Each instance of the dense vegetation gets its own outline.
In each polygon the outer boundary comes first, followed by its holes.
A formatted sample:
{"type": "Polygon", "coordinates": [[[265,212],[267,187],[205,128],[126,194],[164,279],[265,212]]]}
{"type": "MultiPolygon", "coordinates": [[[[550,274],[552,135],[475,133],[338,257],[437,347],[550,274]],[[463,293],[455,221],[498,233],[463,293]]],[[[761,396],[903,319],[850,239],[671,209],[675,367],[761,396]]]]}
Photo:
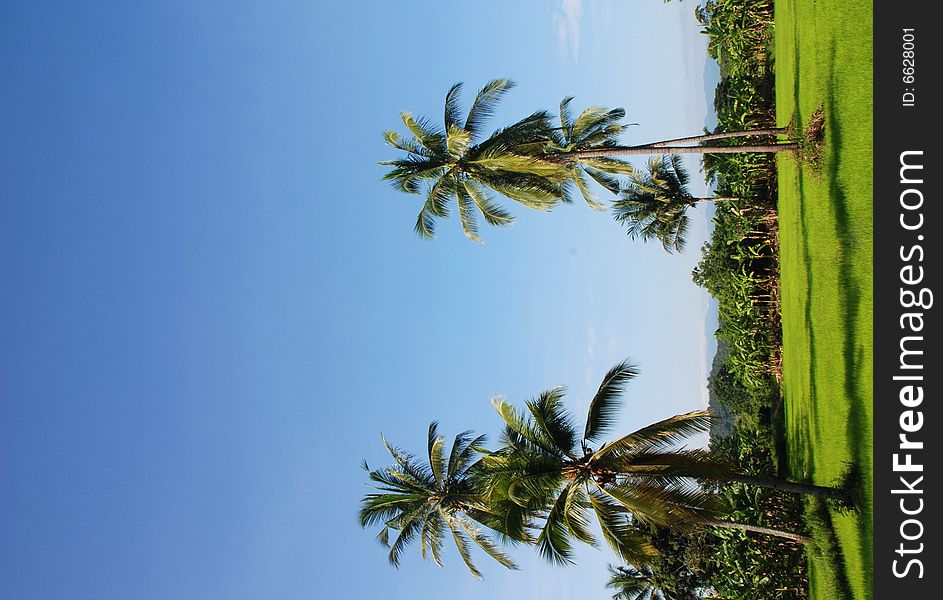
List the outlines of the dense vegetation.
{"type": "MultiPolygon", "coordinates": [[[[714,411],[724,414],[729,423],[711,433],[711,450],[757,475],[779,474],[785,469],[781,395],[781,344],[776,167],[775,159],[763,154],[713,154],[704,156],[703,165],[707,181],[716,185],[715,195],[735,198],[716,204],[711,238],[702,249],[702,258],[692,278],[718,301],[718,355],[709,381],[714,411]]],[[[653,570],[666,597],[694,598],[709,594],[724,598],[807,598],[806,556],[800,544],[734,531],[678,534],[663,528],[641,527],[661,553],[653,570]]],[[[720,65],[721,79],[716,88],[714,102],[718,122],[715,132],[773,127],[775,123],[773,70],[769,50],[772,32],[772,2],[765,0],[712,0],[696,9],[696,14],[710,40],[708,52],[720,65]]],[[[733,518],[791,530],[804,530],[802,499],[773,491],[732,484],[721,491],[733,518]]]]}

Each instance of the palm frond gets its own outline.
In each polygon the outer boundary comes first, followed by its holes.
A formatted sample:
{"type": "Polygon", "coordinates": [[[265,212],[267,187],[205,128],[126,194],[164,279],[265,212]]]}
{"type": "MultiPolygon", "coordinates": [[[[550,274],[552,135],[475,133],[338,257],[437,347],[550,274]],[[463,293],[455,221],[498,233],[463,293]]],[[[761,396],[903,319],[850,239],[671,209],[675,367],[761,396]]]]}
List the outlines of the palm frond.
{"type": "Polygon", "coordinates": [[[584,172],[594,179],[598,183],[603,187],[614,194],[619,194],[621,187],[621,183],[617,178],[605,172],[584,165],[584,172]]]}
{"type": "Polygon", "coordinates": [[[589,503],[583,484],[575,482],[569,485],[565,491],[566,495],[566,500],[564,508],[564,520],[570,535],[582,542],[595,547],[598,546],[598,542],[589,529],[589,520],[586,515],[587,507],[589,503]]]}
{"type": "Polygon", "coordinates": [[[424,520],[420,536],[421,556],[425,559],[432,558],[434,562],[438,567],[442,567],[441,553],[443,544],[444,528],[444,520],[441,509],[430,513],[424,520]]]}
{"type": "Polygon", "coordinates": [[[582,163],[603,172],[616,175],[631,175],[636,174],[636,170],[632,164],[615,158],[607,157],[593,157],[581,159],[582,163]]]}
{"type": "Polygon", "coordinates": [[[364,497],[358,516],[358,520],[361,527],[366,528],[384,522],[406,510],[413,508],[425,501],[425,495],[419,494],[389,493],[391,494],[369,494],[364,497]]]}
{"type": "Polygon", "coordinates": [[[471,180],[465,180],[463,183],[466,191],[474,202],[486,221],[493,226],[503,226],[510,225],[513,221],[513,217],[506,211],[495,203],[489,195],[475,182],[471,180]]]}
{"type": "Polygon", "coordinates": [[[607,457],[618,456],[622,454],[647,450],[670,447],[683,441],[691,435],[708,430],[712,419],[710,413],[706,411],[693,411],[679,415],[676,415],[642,428],[600,448],[594,455],[594,460],[599,461],[607,457]]]}
{"type": "Polygon", "coordinates": [[[458,82],[451,87],[446,96],[445,101],[444,122],[446,131],[453,127],[460,127],[461,111],[460,100],[461,90],[464,83],[458,82]]]}
{"type": "Polygon", "coordinates": [[[455,519],[458,523],[466,535],[491,557],[503,566],[510,569],[517,570],[518,568],[517,564],[477,527],[468,520],[459,515],[455,515],[455,519]]]}
{"type": "Polygon", "coordinates": [[[480,134],[484,123],[491,117],[504,94],[514,87],[515,83],[507,79],[495,79],[485,84],[478,92],[469,110],[464,129],[475,135],[480,134]]]}
{"type": "Polygon", "coordinates": [[[467,237],[476,242],[481,243],[482,241],[478,234],[478,228],[474,202],[468,194],[464,187],[457,190],[457,196],[460,219],[463,231],[467,237]]]}
{"type": "Polygon", "coordinates": [[[448,126],[447,133],[446,144],[449,155],[454,158],[458,159],[464,156],[471,141],[472,134],[468,131],[454,124],[448,126]]]}
{"type": "Polygon", "coordinates": [[[618,123],[625,115],[624,109],[620,108],[610,109],[600,106],[591,106],[582,111],[575,121],[571,131],[571,136],[573,143],[578,142],[583,140],[597,131],[610,125],[618,123]]]}
{"type": "MultiPolygon", "coordinates": [[[[402,470],[403,474],[416,483],[425,486],[430,487],[434,487],[434,480],[431,471],[416,460],[414,456],[392,445],[381,434],[381,440],[383,444],[402,470]]],[[[393,469],[388,469],[389,472],[393,473],[393,469]]]]}
{"type": "Polygon", "coordinates": [[[625,384],[638,374],[638,368],[627,359],[612,367],[606,373],[590,405],[585,426],[584,439],[588,441],[595,441],[602,435],[608,432],[614,424],[619,406],[619,398],[623,391],[625,384]]]}
{"type": "Polygon", "coordinates": [[[443,446],[444,438],[438,434],[438,422],[434,421],[429,424],[427,446],[429,463],[437,485],[442,485],[445,480],[445,468],[443,446]]]}
{"type": "Polygon", "coordinates": [[[557,448],[552,439],[539,428],[535,426],[526,416],[510,403],[499,397],[494,397],[491,402],[493,407],[509,427],[518,434],[532,444],[547,453],[558,456],[562,453],[561,449],[557,448]]]}
{"type": "Polygon", "coordinates": [[[542,434],[541,439],[548,438],[557,450],[575,459],[575,451],[577,439],[577,433],[572,417],[563,407],[564,387],[559,386],[543,392],[535,399],[527,401],[526,404],[533,418],[534,423],[542,434]]]}
{"type": "Polygon", "coordinates": [[[667,485],[662,482],[656,484],[646,483],[636,480],[630,480],[620,484],[608,484],[600,486],[607,494],[618,502],[638,520],[651,524],[674,528],[717,517],[720,505],[717,496],[701,488],[692,482],[683,482],[667,485]]]}
{"type": "Polygon", "coordinates": [[[537,539],[536,544],[538,551],[543,558],[552,564],[561,565],[574,564],[572,558],[572,549],[568,535],[568,530],[565,517],[565,508],[568,494],[564,491],[560,494],[547,515],[542,529],[537,539]]]}
{"type": "Polygon", "coordinates": [[[590,502],[599,522],[604,538],[613,550],[626,562],[637,565],[649,565],[659,553],[648,541],[636,534],[631,526],[630,516],[622,507],[611,499],[602,491],[597,489],[589,492],[590,502]]]}
{"type": "Polygon", "coordinates": [[[429,121],[424,118],[417,118],[408,112],[402,112],[400,116],[405,126],[414,137],[417,143],[433,153],[439,153],[444,151],[445,147],[445,136],[444,132],[435,128],[429,121]]]}
{"type": "Polygon", "coordinates": [[[472,438],[473,431],[467,430],[457,435],[453,442],[448,462],[447,473],[447,477],[450,481],[463,473],[470,463],[476,452],[478,452],[486,440],[486,436],[482,435],[472,438]]]}
{"type": "Polygon", "coordinates": [[[398,567],[405,547],[413,540],[420,531],[421,527],[421,512],[418,510],[407,514],[401,521],[396,528],[399,532],[395,540],[389,549],[388,558],[389,563],[394,567],[398,567]]]}
{"type": "Polygon", "coordinates": [[[577,166],[575,169],[571,180],[575,185],[583,198],[588,205],[595,210],[604,210],[605,206],[598,201],[595,194],[592,190],[583,170],[577,166]]]}
{"type": "Polygon", "coordinates": [[[470,545],[468,539],[458,525],[454,516],[446,517],[446,521],[451,531],[455,545],[467,568],[476,579],[482,579],[482,575],[475,565],[472,558],[470,545]]]}

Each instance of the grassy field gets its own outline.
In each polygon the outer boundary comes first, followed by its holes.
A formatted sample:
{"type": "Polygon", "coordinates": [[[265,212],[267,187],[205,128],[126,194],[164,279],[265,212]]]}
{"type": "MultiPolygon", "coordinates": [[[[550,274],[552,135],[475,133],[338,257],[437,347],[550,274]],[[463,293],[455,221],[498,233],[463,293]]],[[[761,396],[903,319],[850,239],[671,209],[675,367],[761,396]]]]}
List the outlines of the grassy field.
{"type": "Polygon", "coordinates": [[[817,506],[810,507],[817,549],[810,564],[810,598],[871,598],[872,556],[872,298],[872,2],[816,2],[812,0],[777,0],[775,7],[776,120],[783,126],[795,118],[804,126],[819,107],[825,111],[825,137],[818,165],[801,164],[789,155],[779,158],[779,184],[784,388],[790,475],[823,484],[835,484],[850,468],[860,473],[861,512],[849,513],[817,506]]]}

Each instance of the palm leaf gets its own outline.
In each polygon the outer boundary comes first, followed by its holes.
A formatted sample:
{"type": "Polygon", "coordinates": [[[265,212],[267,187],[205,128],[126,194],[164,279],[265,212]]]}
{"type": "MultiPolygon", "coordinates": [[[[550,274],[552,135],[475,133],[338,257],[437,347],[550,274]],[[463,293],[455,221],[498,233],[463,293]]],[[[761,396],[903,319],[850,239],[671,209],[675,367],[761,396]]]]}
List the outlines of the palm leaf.
{"type": "Polygon", "coordinates": [[[465,153],[471,141],[471,133],[454,124],[448,126],[446,142],[448,152],[452,157],[457,159],[462,157],[465,153]]]}
{"type": "Polygon", "coordinates": [[[495,203],[483,189],[478,184],[471,180],[465,180],[463,184],[466,191],[482,214],[486,221],[493,226],[505,226],[513,223],[513,217],[506,211],[495,203]]]}
{"type": "Polygon", "coordinates": [[[537,398],[526,403],[536,425],[542,434],[541,439],[547,439],[553,444],[557,451],[575,459],[574,450],[576,446],[577,434],[572,418],[564,408],[562,402],[565,391],[564,387],[559,386],[543,392],[537,398]]]}
{"type": "Polygon", "coordinates": [[[422,118],[416,119],[410,112],[403,112],[400,116],[404,124],[413,135],[417,143],[433,153],[442,152],[445,148],[445,137],[444,133],[434,128],[426,119],[422,118]]]}
{"type": "Polygon", "coordinates": [[[560,455],[561,451],[543,431],[536,427],[520,412],[511,404],[499,397],[495,397],[491,400],[492,405],[507,425],[514,431],[529,442],[544,451],[553,455],[560,455]]]}
{"type": "Polygon", "coordinates": [[[625,384],[638,374],[638,368],[626,360],[612,367],[606,373],[589,407],[584,435],[584,440],[593,441],[610,430],[614,423],[619,406],[619,398],[623,391],[625,384]]]}
{"type": "Polygon", "coordinates": [[[583,170],[578,167],[576,167],[571,180],[575,185],[588,205],[595,210],[604,210],[605,206],[598,201],[595,194],[592,190],[583,170]]]}
{"type": "Polygon", "coordinates": [[[614,194],[619,194],[621,187],[621,182],[615,177],[602,171],[584,165],[584,172],[594,179],[598,183],[603,187],[614,194]]]}
{"type": "Polygon", "coordinates": [[[586,515],[586,507],[589,503],[583,485],[576,483],[571,483],[565,491],[566,495],[566,500],[564,508],[564,519],[569,533],[575,538],[594,547],[599,544],[589,529],[589,521],[586,515]]]}
{"type": "Polygon", "coordinates": [[[451,531],[455,545],[467,568],[476,579],[481,579],[482,575],[475,565],[471,556],[471,550],[469,542],[467,538],[456,523],[454,516],[447,516],[446,521],[451,531]]]}
{"type": "Polygon", "coordinates": [[[395,567],[399,566],[402,554],[406,546],[414,539],[421,529],[420,512],[418,510],[407,515],[401,521],[396,528],[399,532],[388,553],[388,560],[391,565],[395,567]]]}
{"type": "Polygon", "coordinates": [[[444,438],[438,435],[438,423],[434,421],[430,423],[428,430],[428,440],[427,444],[429,463],[436,482],[440,486],[444,483],[445,477],[445,472],[443,446],[444,438]]]}
{"type": "Polygon", "coordinates": [[[599,461],[607,457],[644,450],[669,447],[683,441],[693,434],[709,430],[712,417],[708,411],[693,411],[684,414],[673,416],[648,426],[642,428],[600,448],[594,455],[594,460],[599,461]]]}
{"type": "Polygon", "coordinates": [[[460,82],[453,85],[448,92],[446,96],[445,103],[444,119],[445,127],[447,131],[454,126],[460,128],[461,113],[460,100],[461,89],[464,85],[460,82]]]}
{"type": "Polygon", "coordinates": [[[637,565],[645,565],[650,564],[658,554],[656,549],[648,542],[639,536],[635,535],[627,512],[600,490],[594,490],[589,493],[590,502],[599,522],[604,538],[613,550],[626,562],[637,565]]]}
{"type": "MultiPolygon", "coordinates": [[[[422,465],[410,454],[400,449],[389,444],[387,440],[381,434],[381,439],[385,447],[400,467],[404,476],[420,485],[427,487],[434,487],[434,481],[430,470],[422,465]]],[[[388,468],[388,472],[394,473],[394,470],[388,468]]]]}
{"type": "Polygon", "coordinates": [[[482,241],[478,234],[477,218],[475,212],[474,203],[466,191],[464,187],[457,190],[458,205],[460,218],[463,231],[467,237],[476,242],[482,241]]]}
{"type": "Polygon", "coordinates": [[[455,515],[455,519],[464,531],[466,535],[491,557],[505,567],[514,570],[518,569],[517,564],[477,527],[467,520],[459,515],[455,515]]]}
{"type": "Polygon", "coordinates": [[[559,496],[546,516],[544,525],[537,539],[536,546],[542,557],[553,564],[560,565],[574,564],[572,558],[572,550],[568,535],[568,530],[565,518],[565,508],[568,494],[564,490],[559,496]]]}
{"type": "Polygon", "coordinates": [[[482,435],[472,438],[473,431],[469,430],[457,435],[453,442],[449,458],[447,472],[448,479],[453,479],[459,476],[467,467],[474,455],[485,442],[486,436],[482,435]]]}
{"type": "Polygon", "coordinates": [[[424,521],[420,536],[421,554],[424,559],[428,559],[430,556],[438,567],[442,567],[441,552],[443,544],[444,528],[444,522],[441,509],[430,512],[424,521]]]}
{"type": "Polygon", "coordinates": [[[496,79],[489,82],[479,90],[469,110],[464,129],[475,135],[479,134],[486,120],[492,116],[503,95],[515,86],[515,83],[507,79],[496,79]]]}

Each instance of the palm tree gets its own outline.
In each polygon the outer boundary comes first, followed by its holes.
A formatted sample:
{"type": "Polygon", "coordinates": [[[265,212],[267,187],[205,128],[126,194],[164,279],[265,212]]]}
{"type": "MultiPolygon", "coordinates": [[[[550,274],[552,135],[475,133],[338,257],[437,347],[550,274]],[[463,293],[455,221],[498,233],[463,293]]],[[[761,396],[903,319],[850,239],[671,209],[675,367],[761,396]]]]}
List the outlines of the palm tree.
{"type": "Polygon", "coordinates": [[[433,238],[435,230],[435,219],[449,216],[449,200],[455,197],[464,233],[473,240],[478,241],[476,210],[492,226],[508,226],[513,220],[512,216],[494,202],[487,190],[491,190],[534,209],[547,211],[560,202],[562,185],[567,176],[565,165],[541,159],[536,153],[552,136],[552,117],[547,111],[539,111],[482,139],[482,128],[506,92],[515,86],[508,79],[497,79],[489,82],[478,92],[465,118],[461,114],[460,101],[461,83],[454,84],[445,97],[444,129],[433,126],[427,119],[418,119],[406,111],[400,116],[412,137],[404,138],[394,131],[384,132],[386,143],[406,153],[406,157],[380,163],[392,167],[384,177],[398,190],[415,194],[426,191],[426,199],[417,219],[415,231],[425,238],[433,238]]]}
{"type": "Polygon", "coordinates": [[[398,190],[413,194],[427,194],[415,226],[416,233],[429,240],[434,236],[436,219],[449,217],[451,199],[455,199],[464,232],[471,240],[480,241],[477,222],[479,213],[490,225],[505,226],[513,221],[511,214],[496,204],[489,190],[531,208],[546,211],[564,201],[571,201],[577,189],[593,208],[603,208],[593,196],[587,176],[614,193],[620,189],[614,176],[630,174],[633,167],[617,157],[634,155],[775,152],[796,150],[799,145],[792,143],[734,146],[709,144],[715,140],[748,136],[766,136],[784,133],[782,129],[722,133],[667,140],[639,146],[621,146],[617,139],[627,126],[620,123],[626,113],[620,108],[590,107],[574,118],[570,113],[570,97],[564,99],[560,107],[560,127],[553,127],[553,117],[548,111],[539,111],[483,138],[483,124],[494,112],[501,99],[515,84],[506,78],[489,81],[478,93],[463,121],[460,105],[461,83],[454,84],[446,95],[443,128],[405,111],[400,117],[411,136],[405,137],[394,131],[386,131],[383,136],[389,145],[405,153],[405,157],[379,163],[391,167],[384,177],[398,190]]]}
{"type": "Polygon", "coordinates": [[[675,528],[704,526],[737,529],[775,535],[800,542],[810,539],[798,534],[722,520],[723,511],[718,494],[697,482],[738,482],[824,497],[845,498],[841,490],[746,475],[733,466],[715,458],[707,450],[678,448],[678,444],[694,433],[708,430],[711,418],[707,411],[694,411],[660,421],[593,449],[604,433],[613,428],[623,386],[637,374],[635,367],[625,360],[608,371],[590,404],[582,435],[562,403],[564,388],[549,389],[527,403],[528,415],[498,397],[491,402],[504,421],[503,448],[483,458],[493,492],[516,503],[527,511],[541,505],[543,525],[535,541],[541,556],[556,564],[572,563],[572,539],[596,545],[586,513],[590,508],[595,514],[607,542],[628,564],[648,565],[657,553],[648,542],[632,535],[631,520],[675,528]]]}
{"type": "Polygon", "coordinates": [[[589,181],[593,180],[615,195],[620,191],[620,182],[615,175],[628,175],[634,172],[632,165],[623,161],[604,156],[576,159],[569,161],[558,161],[561,155],[584,149],[613,147],[617,146],[618,137],[628,126],[620,123],[626,114],[622,108],[609,109],[597,106],[589,107],[574,118],[569,107],[574,98],[570,95],[561,101],[559,109],[560,127],[553,132],[552,141],[541,148],[550,160],[561,162],[566,165],[568,177],[562,188],[562,201],[570,203],[578,192],[591,208],[604,211],[605,206],[598,202],[589,181]]]}
{"type": "Polygon", "coordinates": [[[615,567],[608,565],[610,577],[606,587],[615,591],[612,597],[613,600],[679,600],[674,596],[662,589],[652,568],[647,566],[637,568],[630,565],[615,567]]]}
{"type": "Polygon", "coordinates": [[[629,180],[620,192],[620,198],[613,203],[615,220],[627,226],[627,233],[633,239],[640,238],[644,241],[658,240],[669,253],[683,250],[688,226],[687,209],[701,202],[737,200],[731,197],[718,197],[708,198],[694,197],[687,189],[689,176],[679,155],[653,157],[649,160],[644,171],[637,171],[629,175],[629,180]]]}
{"type": "MultiPolygon", "coordinates": [[[[404,548],[418,536],[423,558],[430,558],[441,567],[441,553],[446,532],[450,532],[456,546],[469,571],[478,579],[482,576],[472,560],[469,539],[506,568],[517,569],[516,565],[472,520],[491,529],[500,528],[500,522],[490,510],[481,492],[480,461],[474,458],[483,450],[484,436],[472,437],[472,432],[466,431],[456,436],[446,460],[444,449],[444,438],[438,434],[438,425],[434,421],[428,428],[428,465],[423,464],[413,456],[383,440],[396,465],[372,471],[364,464],[377,492],[364,495],[358,516],[361,527],[383,525],[376,539],[389,548],[388,561],[397,568],[404,548]],[[390,534],[396,532],[395,540],[390,545],[390,534]]],[[[501,539],[509,539],[499,531],[501,539]]]]}

